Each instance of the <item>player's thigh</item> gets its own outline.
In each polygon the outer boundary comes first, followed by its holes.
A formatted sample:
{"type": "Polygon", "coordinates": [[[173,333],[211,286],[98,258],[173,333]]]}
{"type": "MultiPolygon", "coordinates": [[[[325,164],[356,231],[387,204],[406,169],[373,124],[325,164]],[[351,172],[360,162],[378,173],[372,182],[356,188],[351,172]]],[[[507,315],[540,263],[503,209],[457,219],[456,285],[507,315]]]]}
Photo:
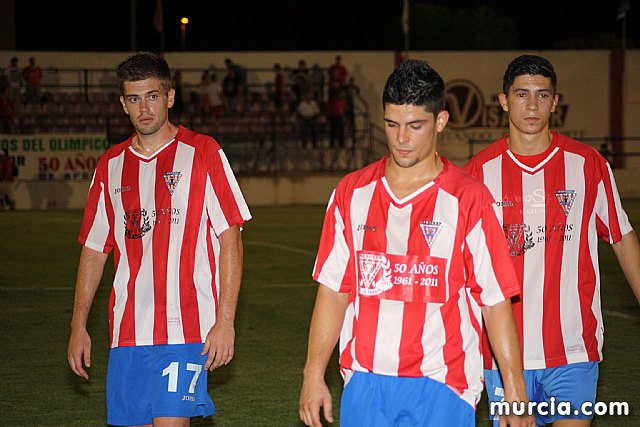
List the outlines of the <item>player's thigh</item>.
{"type": "Polygon", "coordinates": [[[541,370],[536,373],[541,397],[535,400],[549,402],[549,408],[555,408],[555,414],[546,414],[539,417],[547,423],[555,426],[562,425],[566,421],[566,426],[579,427],[590,425],[593,414],[589,412],[583,413],[583,406],[587,403],[586,409],[592,408],[595,403],[599,371],[597,362],[582,362],[541,370]]]}
{"type": "Polygon", "coordinates": [[[118,347],[111,349],[109,356],[106,386],[107,420],[108,424],[119,426],[135,426],[152,425],[151,409],[149,372],[147,368],[147,363],[149,356],[148,347],[118,347]]]}
{"type": "Polygon", "coordinates": [[[153,427],[190,427],[190,418],[166,417],[159,417],[153,419],[153,427]]]}
{"type": "Polygon", "coordinates": [[[367,373],[356,372],[348,382],[343,393],[340,410],[340,425],[344,427],[390,427],[416,425],[427,427],[470,427],[475,425],[475,413],[473,407],[463,400],[446,385],[428,378],[413,378],[386,376],[367,373]]]}
{"type": "Polygon", "coordinates": [[[155,419],[167,417],[182,417],[209,416],[215,412],[213,404],[207,390],[207,371],[204,367],[207,355],[201,355],[203,344],[180,344],[174,345],[154,346],[155,356],[150,366],[151,375],[150,379],[152,399],[152,416],[155,424],[155,419]]]}

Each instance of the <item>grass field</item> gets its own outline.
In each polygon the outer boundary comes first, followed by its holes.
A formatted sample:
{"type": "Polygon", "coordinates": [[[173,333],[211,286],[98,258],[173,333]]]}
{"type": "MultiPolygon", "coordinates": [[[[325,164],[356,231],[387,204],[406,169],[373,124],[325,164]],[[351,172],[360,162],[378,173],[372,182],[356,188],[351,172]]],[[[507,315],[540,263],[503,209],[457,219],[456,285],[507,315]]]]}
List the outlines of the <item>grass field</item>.
{"type": "MultiPolygon", "coordinates": [[[[66,350],[76,268],[80,248],[76,240],[82,213],[78,211],[29,211],[25,212],[0,212],[0,299],[2,303],[0,337],[0,426],[106,426],[105,393],[106,362],[108,351],[107,306],[113,270],[110,260],[91,312],[89,327],[93,342],[91,377],[88,382],[72,374],[67,365],[66,350]]],[[[192,421],[192,425],[212,427],[277,426],[302,426],[298,421],[297,403],[306,351],[307,331],[316,288],[310,277],[324,211],[324,206],[298,207],[257,207],[252,209],[253,217],[244,230],[245,264],[243,283],[238,310],[236,357],[231,364],[214,372],[209,378],[209,388],[219,412],[210,419],[192,421]]],[[[602,364],[598,401],[629,401],[632,415],[628,417],[597,417],[594,426],[640,426],[640,312],[610,248],[603,244],[601,248],[602,294],[606,329],[605,360],[602,364]]],[[[337,408],[342,385],[334,355],[326,376],[337,408]]],[[[636,229],[640,226],[640,200],[625,200],[624,204],[636,229]]],[[[478,409],[478,426],[487,426],[485,419],[486,404],[483,399],[478,409]]]]}

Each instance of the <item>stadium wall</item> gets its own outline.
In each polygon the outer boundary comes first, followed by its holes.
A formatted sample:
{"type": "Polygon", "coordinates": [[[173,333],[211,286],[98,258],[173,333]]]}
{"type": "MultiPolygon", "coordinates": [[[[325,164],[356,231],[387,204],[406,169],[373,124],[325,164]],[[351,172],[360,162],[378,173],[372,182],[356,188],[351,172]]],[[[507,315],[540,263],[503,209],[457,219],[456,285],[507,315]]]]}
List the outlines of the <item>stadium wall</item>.
{"type": "MultiPolygon", "coordinates": [[[[507,121],[497,102],[497,94],[501,91],[502,75],[507,64],[515,57],[524,53],[539,54],[552,60],[559,78],[560,105],[552,120],[552,127],[577,139],[600,138],[612,134],[609,115],[611,110],[610,88],[611,76],[611,51],[457,51],[411,52],[410,57],[427,60],[440,72],[448,86],[448,102],[452,107],[450,124],[441,139],[439,151],[457,164],[464,164],[469,154],[469,140],[478,141],[473,147],[475,153],[483,147],[482,141],[497,139],[505,132],[507,121]]],[[[0,146],[9,148],[12,154],[21,159],[21,174],[15,186],[18,208],[81,208],[84,203],[92,163],[85,159],[94,152],[83,149],[61,149],[52,139],[95,139],[102,135],[32,135],[26,136],[0,135],[0,146]],[[71,165],[81,169],[64,171],[68,176],[42,176],[42,167],[51,163],[56,156],[60,165],[71,165]]],[[[223,69],[225,57],[256,71],[249,73],[249,83],[258,86],[273,81],[272,65],[277,62],[284,67],[294,68],[301,58],[310,66],[317,64],[326,68],[332,63],[336,54],[342,55],[344,65],[355,78],[369,107],[373,123],[382,126],[381,94],[387,77],[394,67],[397,54],[391,51],[299,52],[276,52],[167,52],[165,56],[171,67],[190,70],[183,73],[186,84],[197,85],[202,70],[208,68],[223,69]]],[[[8,64],[11,56],[17,56],[23,66],[32,55],[45,71],[44,84],[54,86],[78,85],[83,82],[84,73],[56,73],[54,69],[104,69],[104,73],[92,73],[93,78],[103,82],[112,79],[115,66],[129,55],[128,53],[23,51],[0,51],[0,64],[8,64]]],[[[324,203],[339,177],[311,176],[302,178],[289,177],[269,178],[241,178],[240,182],[250,204],[324,203]]],[[[640,137],[640,85],[636,84],[640,71],[640,50],[627,50],[625,57],[624,86],[622,104],[622,134],[626,137],[640,137]]],[[[626,168],[614,170],[623,197],[640,197],[640,190],[635,182],[640,171],[640,156],[626,157],[626,168]]],[[[640,152],[640,140],[624,145],[627,152],[640,152]]]]}

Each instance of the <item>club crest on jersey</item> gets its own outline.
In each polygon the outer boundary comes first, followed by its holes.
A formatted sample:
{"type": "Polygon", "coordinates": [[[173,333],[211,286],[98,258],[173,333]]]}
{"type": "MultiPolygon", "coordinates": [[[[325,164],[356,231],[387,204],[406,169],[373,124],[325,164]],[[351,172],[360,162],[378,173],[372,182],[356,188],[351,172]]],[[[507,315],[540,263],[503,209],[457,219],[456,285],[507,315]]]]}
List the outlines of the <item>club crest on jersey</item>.
{"type": "Polygon", "coordinates": [[[177,185],[181,178],[182,174],[181,172],[166,172],[164,175],[164,179],[168,189],[171,195],[172,195],[177,185]]]}
{"type": "Polygon", "coordinates": [[[143,237],[147,232],[151,230],[151,227],[148,214],[145,208],[140,210],[136,209],[126,211],[124,216],[125,232],[125,237],[129,239],[138,239],[143,237]]]}
{"type": "Polygon", "coordinates": [[[359,253],[359,257],[358,261],[361,280],[359,284],[359,294],[367,296],[374,296],[392,288],[391,277],[390,261],[383,255],[367,253],[359,253]]]}
{"type": "Polygon", "coordinates": [[[426,242],[429,248],[431,248],[435,240],[439,234],[442,228],[442,223],[434,221],[424,221],[420,223],[421,229],[426,242]]]}
{"type": "Polygon", "coordinates": [[[575,198],[576,194],[575,190],[556,190],[556,197],[565,215],[568,216],[575,198]]]}
{"type": "Polygon", "coordinates": [[[509,251],[511,256],[519,256],[534,246],[533,237],[530,228],[527,224],[504,224],[503,228],[508,245],[509,251]]]}

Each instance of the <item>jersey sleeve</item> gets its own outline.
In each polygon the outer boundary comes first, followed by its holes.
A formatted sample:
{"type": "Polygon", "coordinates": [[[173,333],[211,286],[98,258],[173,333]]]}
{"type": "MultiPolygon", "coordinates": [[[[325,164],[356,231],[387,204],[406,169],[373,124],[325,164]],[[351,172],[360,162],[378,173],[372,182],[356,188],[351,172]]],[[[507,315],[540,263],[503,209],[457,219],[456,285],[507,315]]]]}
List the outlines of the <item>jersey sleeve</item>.
{"type": "Polygon", "coordinates": [[[93,178],[91,182],[78,240],[82,244],[94,250],[106,253],[110,253],[114,246],[112,227],[112,221],[109,220],[108,205],[109,196],[108,187],[106,179],[106,161],[103,156],[96,169],[93,178]]]}
{"type": "Polygon", "coordinates": [[[600,167],[602,176],[597,188],[595,210],[597,221],[596,225],[597,227],[598,236],[611,244],[619,242],[622,238],[622,236],[632,231],[632,227],[624,210],[621,203],[620,198],[612,171],[608,163],[602,160],[600,167]]]}
{"type": "Polygon", "coordinates": [[[206,197],[207,209],[212,226],[216,234],[219,235],[228,228],[236,225],[240,226],[250,219],[251,215],[230,165],[223,150],[220,147],[216,152],[209,156],[207,160],[207,174],[209,178],[207,185],[206,197]]]}
{"type": "Polygon", "coordinates": [[[494,206],[491,202],[491,196],[487,191],[483,191],[482,201],[477,219],[472,225],[465,239],[465,258],[468,276],[467,283],[473,297],[480,306],[491,306],[520,293],[520,288],[512,261],[509,254],[505,236],[497,218],[494,206]]]}
{"type": "Polygon", "coordinates": [[[336,191],[335,189],[330,198],[326,212],[320,239],[319,248],[312,275],[313,279],[335,291],[342,292],[349,292],[351,288],[350,273],[350,266],[352,262],[351,252],[345,236],[345,223],[344,216],[340,207],[337,201],[336,191]]]}

